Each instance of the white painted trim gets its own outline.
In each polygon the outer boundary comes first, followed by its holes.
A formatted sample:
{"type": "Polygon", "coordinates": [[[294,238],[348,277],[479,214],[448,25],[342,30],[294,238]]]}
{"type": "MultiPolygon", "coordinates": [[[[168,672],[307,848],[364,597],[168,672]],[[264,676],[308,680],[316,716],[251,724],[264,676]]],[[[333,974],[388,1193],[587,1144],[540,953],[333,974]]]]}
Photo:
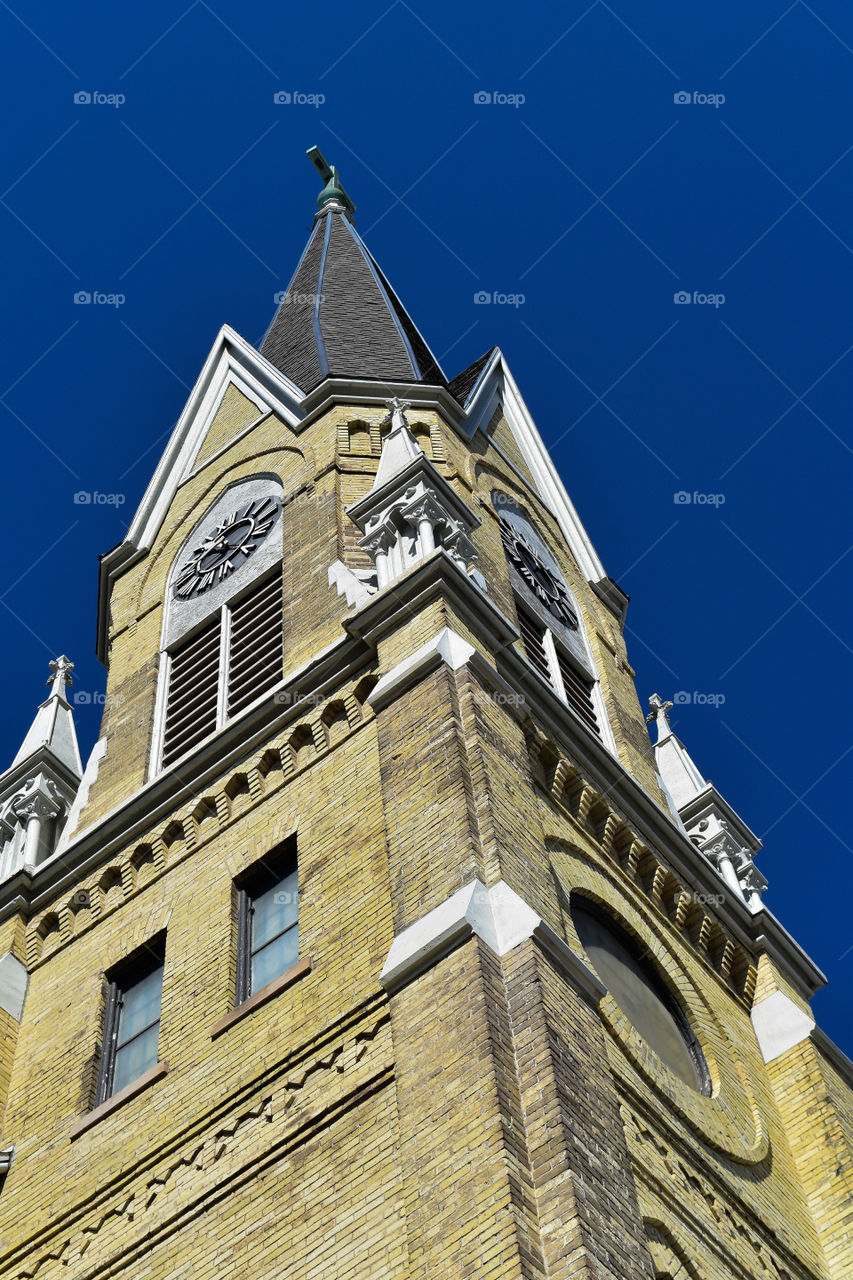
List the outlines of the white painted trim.
{"type": "MultiPolygon", "coordinates": [[[[227,359],[223,354],[217,372],[218,391],[200,413],[193,425],[192,436],[195,443],[192,453],[186,456],[183,470],[179,478],[180,485],[196,473],[196,460],[213,422],[231,385],[254,405],[258,411],[254,420],[246,426],[251,426],[271,412],[269,404],[252,386],[228,365],[227,359]]],[[[229,441],[197,469],[200,470],[231,445],[229,441]]],[[[240,434],[247,429],[242,427],[240,434]]]]}
{"type": "Polygon", "coordinates": [[[467,431],[471,436],[480,427],[485,428],[498,402],[502,402],[506,418],[543,501],[554,513],[580,569],[591,583],[606,577],[604,568],[552,461],[502,353],[496,349],[474,389],[470,402],[466,406],[468,417],[467,431]]]}
{"type": "Polygon", "coordinates": [[[368,603],[373,593],[341,560],[337,559],[328,567],[328,581],[330,586],[335,586],[338,596],[345,595],[347,606],[352,607],[360,607],[368,603]]]}
{"type": "Polygon", "coordinates": [[[90,754],[85,769],[55,850],[56,854],[61,853],[70,842],[72,836],[78,825],[80,816],[87,803],[91,788],[98,776],[101,760],[105,757],[107,746],[107,737],[102,737],[97,741],[90,754]]]}
{"type": "Polygon", "coordinates": [[[503,957],[532,936],[564,973],[579,986],[584,995],[597,1002],[607,991],[599,979],[546,922],[505,882],[499,881],[489,889],[475,879],[402,932],[394,939],[379,980],[386,989],[397,990],[443,958],[448,952],[474,934],[497,955],[503,957]]]}
{"type": "Polygon", "coordinates": [[[11,1015],[17,1023],[21,1022],[28,986],[28,973],[24,965],[10,952],[0,958],[0,1009],[11,1015]]]}
{"type": "Polygon", "coordinates": [[[229,326],[225,325],[221,329],[176,425],[165,451],[129,528],[126,541],[139,550],[148,548],[152,545],[181,480],[190,468],[215,411],[229,382],[233,381],[264,411],[274,410],[289,426],[297,427],[302,417],[300,390],[263,357],[229,326]]]}
{"type": "Polygon", "coordinates": [[[810,1036],[816,1025],[814,1020],[781,991],[777,991],[754,1006],[751,1012],[751,1019],[765,1064],[770,1063],[810,1036]]]}
{"type": "Polygon", "coordinates": [[[382,677],[368,696],[368,702],[377,710],[386,705],[423,676],[444,662],[454,671],[465,665],[476,650],[450,628],[445,627],[438,634],[393,668],[382,677]]]}

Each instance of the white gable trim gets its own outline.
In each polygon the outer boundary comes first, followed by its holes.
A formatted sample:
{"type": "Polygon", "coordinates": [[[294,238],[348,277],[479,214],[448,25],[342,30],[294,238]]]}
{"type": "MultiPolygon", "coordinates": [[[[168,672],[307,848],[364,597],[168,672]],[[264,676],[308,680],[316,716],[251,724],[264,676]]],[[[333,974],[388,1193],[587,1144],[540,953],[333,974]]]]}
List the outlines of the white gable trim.
{"type": "Polygon", "coordinates": [[[190,469],[203,439],[230,381],[257,405],[260,413],[273,410],[291,426],[296,426],[302,418],[303,393],[227,324],[220,331],[131,524],[126,539],[137,550],[147,550],[153,543],[181,481],[190,469]]]}
{"type": "Polygon", "coordinates": [[[502,404],[504,413],[541,498],[554,514],[581,570],[589,581],[597,583],[606,576],[604,568],[553,463],[523,398],[500,350],[496,348],[474,387],[465,407],[468,415],[465,429],[470,437],[480,428],[485,429],[498,404],[502,404]]]}
{"type": "Polygon", "coordinates": [[[258,412],[254,421],[270,412],[269,406],[248,383],[230,370],[222,368],[222,364],[228,362],[223,354],[217,373],[226,375],[216,380],[220,385],[213,401],[208,405],[203,406],[193,426],[192,436],[195,440],[195,447],[191,455],[187,457],[185,469],[180,476],[179,484],[192,476],[201,447],[229,389],[232,386],[253,404],[258,412]]]}
{"type": "Polygon", "coordinates": [[[225,325],[220,330],[131,523],[125,541],[101,558],[99,592],[97,654],[104,664],[107,659],[109,603],[113,577],[153,545],[178,488],[190,471],[215,413],[230,382],[255,403],[261,415],[273,410],[289,427],[297,428],[304,418],[302,391],[229,326],[225,325]]]}

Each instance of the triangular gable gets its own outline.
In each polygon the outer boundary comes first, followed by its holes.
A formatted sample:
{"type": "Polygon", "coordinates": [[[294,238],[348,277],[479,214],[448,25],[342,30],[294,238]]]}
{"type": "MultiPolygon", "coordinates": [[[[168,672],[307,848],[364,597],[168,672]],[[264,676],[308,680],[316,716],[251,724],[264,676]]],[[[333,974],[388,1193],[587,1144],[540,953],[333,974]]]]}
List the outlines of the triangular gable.
{"type": "Polygon", "coordinates": [[[256,406],[258,418],[271,410],[290,427],[296,428],[304,416],[302,391],[229,326],[225,325],[220,330],[130,525],[125,541],[101,558],[97,652],[101,661],[106,662],[108,623],[108,605],[112,576],[153,545],[179,486],[192,472],[197,457],[218,410],[231,385],[256,406]]]}
{"type": "Polygon", "coordinates": [[[230,382],[257,405],[259,415],[272,410],[294,428],[303,416],[301,408],[303,393],[227,324],[220,331],[130,526],[126,540],[138,551],[147,549],[152,545],[179,485],[191,471],[192,464],[230,382]]]}
{"type": "Polygon", "coordinates": [[[485,430],[497,408],[501,407],[541,498],[557,519],[578,566],[590,582],[598,584],[606,577],[604,568],[557,471],[500,349],[494,348],[465,400],[464,407],[468,418],[460,427],[470,438],[479,429],[485,430]]]}

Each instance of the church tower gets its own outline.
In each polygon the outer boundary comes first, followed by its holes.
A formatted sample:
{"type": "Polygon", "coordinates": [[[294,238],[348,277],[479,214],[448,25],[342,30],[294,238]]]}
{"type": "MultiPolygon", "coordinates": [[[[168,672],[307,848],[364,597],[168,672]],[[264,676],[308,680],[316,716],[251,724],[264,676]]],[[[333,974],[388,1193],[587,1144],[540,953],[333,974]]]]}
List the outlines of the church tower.
{"type": "Polygon", "coordinates": [[[651,698],[652,746],[622,636],[628,598],[606,574],[498,348],[449,377],[356,230],[354,204],[317,149],[311,151],[324,184],[310,238],[259,351],[226,325],[219,334],[123,543],[101,559],[98,645],[109,675],[101,735],[83,770],[66,693],[72,664],[56,659],[49,695],[0,785],[0,1269],[3,1280],[172,1280],[238,1276],[255,1280],[850,1280],[853,1270],[853,1066],[816,1027],[808,1003],[824,978],[767,907],[757,839],[672,733],[665,701],[651,698]]]}

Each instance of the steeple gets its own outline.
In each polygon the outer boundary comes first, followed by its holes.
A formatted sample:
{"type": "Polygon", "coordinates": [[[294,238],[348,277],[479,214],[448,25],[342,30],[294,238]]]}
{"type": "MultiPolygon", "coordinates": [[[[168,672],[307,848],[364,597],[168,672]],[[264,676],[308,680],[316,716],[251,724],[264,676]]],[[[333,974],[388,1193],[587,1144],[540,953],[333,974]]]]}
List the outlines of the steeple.
{"type": "Polygon", "coordinates": [[[35,717],[9,769],[0,776],[0,880],[23,867],[35,868],[54,852],[62,824],[71,806],[83,772],[71,707],[66,697],[74,664],[63,655],[50,662],[49,695],[39,706],[35,717]]]}
{"type": "Polygon", "coordinates": [[[699,850],[712,862],[731,889],[744,899],[753,911],[761,910],[761,895],[768,882],[754,865],[753,859],[762,846],[762,842],[723,798],[711,782],[704,777],[671,727],[668,714],[674,705],[655,694],[649,699],[650,711],[646,721],[656,725],[657,739],[654,748],[656,763],[665,788],[687,833],[699,850]]]}
{"type": "Polygon", "coordinates": [[[66,697],[66,688],[72,684],[71,674],[74,665],[64,654],[49,663],[51,675],[45,683],[52,687],[48,698],[40,704],[33,722],[21,745],[12,764],[12,769],[42,751],[50,755],[78,777],[82,775],[82,766],[73,718],[73,711],[66,697]]]}
{"type": "Polygon", "coordinates": [[[327,377],[402,383],[418,382],[446,386],[446,379],[430,349],[355,229],[353,220],[355,207],[340,182],[338,175],[314,146],[308,154],[326,184],[320,194],[313,232],[261,346],[261,353],[306,394],[327,377]]]}

